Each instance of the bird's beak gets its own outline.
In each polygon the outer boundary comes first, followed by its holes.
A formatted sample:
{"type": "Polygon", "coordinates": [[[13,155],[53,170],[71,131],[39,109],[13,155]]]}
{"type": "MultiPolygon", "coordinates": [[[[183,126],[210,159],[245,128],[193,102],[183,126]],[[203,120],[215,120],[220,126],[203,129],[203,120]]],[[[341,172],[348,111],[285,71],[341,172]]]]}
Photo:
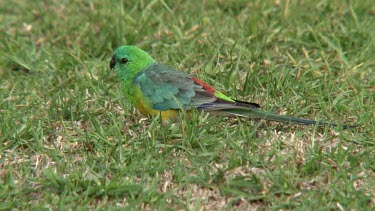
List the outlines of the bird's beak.
{"type": "Polygon", "coordinates": [[[110,69],[113,70],[116,63],[116,61],[115,56],[113,56],[110,62],[110,69]]]}

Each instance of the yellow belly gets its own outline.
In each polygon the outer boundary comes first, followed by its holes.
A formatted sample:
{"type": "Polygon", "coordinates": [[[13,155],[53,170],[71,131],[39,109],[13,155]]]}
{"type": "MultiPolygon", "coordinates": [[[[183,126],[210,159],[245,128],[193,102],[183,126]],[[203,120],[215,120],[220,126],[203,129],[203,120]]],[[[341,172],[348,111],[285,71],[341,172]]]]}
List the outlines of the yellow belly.
{"type": "Polygon", "coordinates": [[[166,122],[173,121],[177,118],[179,114],[178,110],[172,109],[162,111],[153,109],[152,108],[151,104],[140,99],[138,99],[135,105],[142,114],[147,116],[154,117],[160,116],[162,121],[162,122],[166,122]]]}

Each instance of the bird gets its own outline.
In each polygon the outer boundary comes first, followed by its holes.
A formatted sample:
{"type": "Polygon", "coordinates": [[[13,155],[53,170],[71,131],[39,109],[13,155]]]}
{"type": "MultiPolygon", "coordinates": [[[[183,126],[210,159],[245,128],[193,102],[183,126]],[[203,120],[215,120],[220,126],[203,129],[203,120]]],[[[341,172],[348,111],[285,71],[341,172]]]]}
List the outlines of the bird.
{"type": "Polygon", "coordinates": [[[110,62],[110,69],[115,71],[121,83],[121,91],[124,96],[125,100],[133,105],[144,115],[151,117],[160,116],[162,123],[175,121],[182,110],[187,111],[194,109],[211,113],[211,112],[242,117],[257,119],[263,119],[273,121],[289,123],[294,123],[306,125],[331,126],[336,127],[340,126],[344,129],[357,126],[350,126],[325,122],[280,115],[262,111],[259,104],[232,99],[196,77],[181,71],[176,70],[156,61],[145,51],[135,46],[127,45],[116,48],[110,62]]]}

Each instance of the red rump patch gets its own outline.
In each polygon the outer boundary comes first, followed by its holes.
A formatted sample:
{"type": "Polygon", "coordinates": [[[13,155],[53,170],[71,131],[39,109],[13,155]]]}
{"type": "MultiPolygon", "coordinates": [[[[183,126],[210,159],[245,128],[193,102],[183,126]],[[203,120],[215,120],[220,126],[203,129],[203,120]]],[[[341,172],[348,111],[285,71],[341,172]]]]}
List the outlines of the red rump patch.
{"type": "Polygon", "coordinates": [[[207,84],[195,77],[192,77],[193,81],[199,85],[203,87],[203,89],[204,89],[208,92],[212,94],[214,94],[216,91],[214,88],[207,84]]]}

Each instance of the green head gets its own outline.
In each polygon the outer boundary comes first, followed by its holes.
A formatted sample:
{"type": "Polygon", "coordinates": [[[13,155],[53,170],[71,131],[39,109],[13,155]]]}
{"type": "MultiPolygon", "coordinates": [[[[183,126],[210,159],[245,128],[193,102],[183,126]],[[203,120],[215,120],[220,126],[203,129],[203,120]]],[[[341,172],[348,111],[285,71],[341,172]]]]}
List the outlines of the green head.
{"type": "Polygon", "coordinates": [[[121,80],[132,80],[137,73],[145,69],[156,61],[147,53],[141,49],[133,46],[121,46],[116,49],[112,58],[110,62],[110,68],[115,70],[115,71],[121,80]]]}

